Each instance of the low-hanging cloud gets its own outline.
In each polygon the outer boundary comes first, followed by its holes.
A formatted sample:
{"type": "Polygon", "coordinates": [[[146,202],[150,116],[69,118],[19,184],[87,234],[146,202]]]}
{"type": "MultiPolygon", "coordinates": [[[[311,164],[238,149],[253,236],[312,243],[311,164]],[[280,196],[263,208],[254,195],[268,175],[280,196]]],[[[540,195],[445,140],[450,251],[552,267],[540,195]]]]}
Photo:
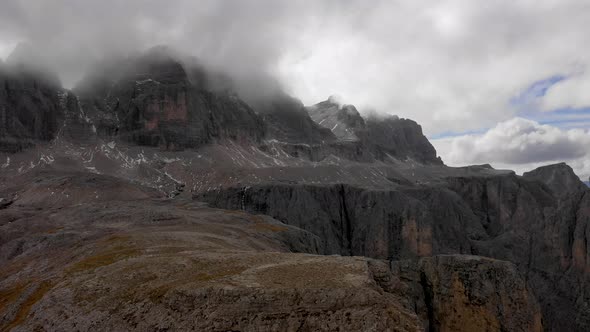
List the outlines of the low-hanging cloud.
{"type": "Polygon", "coordinates": [[[109,56],[124,56],[141,51],[156,45],[167,45],[183,53],[197,56],[208,65],[221,67],[236,76],[269,73],[273,64],[290,44],[294,32],[305,27],[307,16],[316,10],[330,12],[331,2],[311,6],[312,2],[253,1],[205,0],[200,1],[178,0],[169,1],[139,0],[120,1],[116,0],[92,1],[66,0],[47,1],[25,0],[5,0],[0,5],[0,45],[4,45],[3,50],[19,42],[26,42],[32,45],[50,67],[58,72],[67,86],[72,86],[92,64],[109,56]]]}
{"type": "MultiPolygon", "coordinates": [[[[162,43],[200,58],[204,63],[224,69],[251,86],[263,89],[256,76],[267,76],[278,81],[290,92],[309,105],[337,93],[348,103],[417,120],[429,135],[451,131],[464,131],[487,127],[515,116],[519,109],[509,102],[535,82],[557,75],[566,75],[574,71],[584,73],[590,66],[588,35],[583,28],[590,19],[590,2],[582,0],[504,0],[482,3],[469,0],[447,0],[434,2],[425,0],[388,1],[384,0],[367,1],[265,0],[238,1],[226,0],[126,0],[83,1],[79,0],[4,0],[0,5],[0,51],[4,52],[16,43],[26,41],[34,44],[47,62],[58,72],[66,86],[74,85],[89,65],[109,55],[125,55],[162,43]]],[[[554,92],[549,90],[548,99],[560,100],[546,105],[561,105],[564,97],[550,97],[554,92]]],[[[573,80],[568,83],[581,91],[580,82],[573,80]]],[[[580,99],[579,105],[587,104],[585,99],[580,99]]]]}

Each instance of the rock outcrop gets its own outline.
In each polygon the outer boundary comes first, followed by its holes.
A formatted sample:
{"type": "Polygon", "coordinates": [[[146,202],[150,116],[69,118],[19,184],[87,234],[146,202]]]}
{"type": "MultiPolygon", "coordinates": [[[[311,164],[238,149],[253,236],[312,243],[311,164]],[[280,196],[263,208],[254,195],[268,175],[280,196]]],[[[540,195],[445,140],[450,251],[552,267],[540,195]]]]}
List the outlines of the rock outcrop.
{"type": "Polygon", "coordinates": [[[302,103],[298,100],[284,94],[280,93],[278,94],[257,102],[256,108],[261,114],[264,119],[268,129],[268,138],[277,140],[281,142],[292,144],[319,145],[319,144],[333,142],[335,138],[331,131],[324,128],[315,123],[306,111],[302,103]]]}
{"type": "Polygon", "coordinates": [[[346,141],[359,141],[358,131],[359,132],[365,131],[366,127],[365,121],[353,105],[342,105],[337,102],[335,97],[332,96],[327,100],[307,108],[307,110],[314,121],[324,127],[331,130],[338,139],[346,141]]]}
{"type": "Polygon", "coordinates": [[[585,190],[584,185],[580,180],[578,176],[574,173],[573,169],[564,163],[541,167],[529,172],[523,174],[524,178],[538,181],[544,183],[557,195],[561,197],[572,195],[585,190]]]}
{"type": "Polygon", "coordinates": [[[392,271],[396,278],[394,284],[417,309],[417,313],[425,323],[428,331],[543,331],[543,323],[540,308],[533,293],[512,263],[474,256],[449,255],[423,258],[417,261],[400,261],[392,262],[392,271]]]}
{"type": "MultiPolygon", "coordinates": [[[[183,64],[165,49],[159,47],[150,50],[146,53],[135,58],[125,59],[126,66],[121,64],[111,65],[116,68],[126,67],[126,70],[114,79],[98,74],[89,74],[76,90],[81,97],[83,109],[96,124],[98,132],[104,136],[117,137],[139,145],[156,146],[171,150],[198,147],[216,140],[228,139],[255,143],[264,137],[264,126],[261,120],[247,104],[232,93],[210,91],[202,80],[191,80],[183,64]]],[[[191,77],[197,75],[191,72],[191,77]]]]}
{"type": "Polygon", "coordinates": [[[406,184],[389,190],[372,190],[343,185],[321,186],[274,184],[211,191],[197,195],[197,199],[209,202],[214,206],[270,215],[284,222],[306,230],[321,237],[326,254],[359,255],[382,259],[396,260],[443,254],[474,254],[513,262],[533,289],[540,302],[547,328],[554,330],[579,330],[588,327],[588,300],[585,295],[589,269],[588,226],[590,221],[588,190],[578,179],[575,183],[570,167],[562,164],[540,169],[521,177],[511,174],[490,176],[450,177],[445,180],[445,184],[427,185],[406,184]],[[562,185],[572,181],[566,188],[562,185]],[[543,174],[538,180],[536,174],[543,174]]]}
{"type": "Polygon", "coordinates": [[[406,160],[410,159],[421,163],[442,164],[442,160],[438,157],[434,148],[423,134],[422,129],[416,122],[406,119],[401,119],[395,116],[384,116],[370,115],[364,119],[353,105],[342,105],[331,96],[329,99],[312,106],[307,109],[314,121],[333,132],[336,137],[350,145],[350,142],[356,142],[365,153],[369,153],[377,160],[393,159],[406,160]]]}

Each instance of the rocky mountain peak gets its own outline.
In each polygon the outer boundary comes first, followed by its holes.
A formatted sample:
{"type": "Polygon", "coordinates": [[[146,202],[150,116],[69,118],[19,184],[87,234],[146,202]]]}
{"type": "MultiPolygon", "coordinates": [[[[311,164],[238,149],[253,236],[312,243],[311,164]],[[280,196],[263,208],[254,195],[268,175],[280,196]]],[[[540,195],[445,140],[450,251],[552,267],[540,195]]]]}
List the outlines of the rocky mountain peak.
{"type": "Polygon", "coordinates": [[[315,145],[327,142],[333,141],[335,138],[333,134],[313,121],[300,100],[286,94],[287,93],[280,92],[256,102],[254,107],[261,115],[267,124],[268,134],[267,138],[272,139],[291,144],[300,144],[315,145]]]}
{"type": "Polygon", "coordinates": [[[571,167],[565,163],[556,164],[540,167],[532,171],[524,173],[523,176],[527,179],[539,181],[547,185],[552,191],[561,196],[578,192],[587,189],[575,173],[571,167]]]}
{"type": "Polygon", "coordinates": [[[331,96],[327,100],[307,108],[307,110],[313,120],[321,126],[331,130],[338,139],[346,141],[358,141],[359,139],[357,132],[365,130],[365,124],[363,119],[357,110],[353,105],[343,105],[337,101],[337,97],[331,96]]]}
{"type": "Polygon", "coordinates": [[[406,119],[401,119],[394,115],[384,115],[371,113],[363,118],[354,105],[340,104],[333,96],[324,101],[307,108],[308,112],[314,121],[325,128],[330,129],[339,140],[346,142],[359,142],[378,159],[394,158],[400,160],[412,159],[419,162],[440,164],[442,161],[437,156],[434,148],[423,134],[422,129],[416,122],[406,119]]]}

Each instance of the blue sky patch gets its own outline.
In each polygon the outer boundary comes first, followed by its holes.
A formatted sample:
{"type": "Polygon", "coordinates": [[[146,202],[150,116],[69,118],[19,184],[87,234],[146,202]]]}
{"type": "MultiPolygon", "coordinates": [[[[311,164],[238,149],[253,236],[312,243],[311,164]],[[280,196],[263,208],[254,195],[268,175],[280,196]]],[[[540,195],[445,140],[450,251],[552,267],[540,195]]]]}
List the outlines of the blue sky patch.
{"type": "Polygon", "coordinates": [[[567,79],[568,77],[564,75],[554,75],[554,76],[535,82],[518,95],[510,100],[510,105],[518,107],[523,105],[525,106],[529,104],[536,99],[544,96],[551,87],[556,84],[567,79]]]}
{"type": "Polygon", "coordinates": [[[448,138],[463,136],[468,135],[482,135],[486,133],[490,128],[480,128],[482,129],[468,131],[460,132],[455,132],[449,131],[430,136],[427,138],[433,140],[448,138]]]}

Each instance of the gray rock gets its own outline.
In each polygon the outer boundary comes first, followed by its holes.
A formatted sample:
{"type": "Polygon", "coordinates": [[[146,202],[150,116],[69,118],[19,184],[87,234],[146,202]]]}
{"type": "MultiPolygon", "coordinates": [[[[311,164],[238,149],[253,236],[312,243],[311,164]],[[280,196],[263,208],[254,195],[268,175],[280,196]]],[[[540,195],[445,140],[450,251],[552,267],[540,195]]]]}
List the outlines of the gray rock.
{"type": "Polygon", "coordinates": [[[253,213],[262,213],[315,234],[322,238],[326,254],[359,255],[382,259],[396,260],[441,254],[475,254],[513,262],[531,286],[541,305],[546,326],[553,330],[584,330],[588,325],[589,307],[579,303],[587,303],[586,291],[589,250],[585,243],[589,237],[587,225],[590,218],[590,202],[587,188],[574,181],[567,167],[557,165],[549,168],[556,177],[542,176],[546,183],[531,176],[547,169],[540,169],[521,178],[511,173],[494,175],[487,172],[485,176],[449,177],[444,185],[426,186],[403,186],[387,190],[376,190],[357,188],[345,185],[303,185],[273,184],[254,186],[245,191],[238,187],[198,194],[194,198],[209,202],[214,206],[232,209],[244,209],[253,213]],[[555,185],[562,182],[553,180],[560,174],[571,180],[569,186],[555,185]]]}
{"type": "Polygon", "coordinates": [[[430,331],[543,331],[543,321],[540,308],[531,290],[513,263],[475,256],[447,255],[423,258],[416,261],[395,261],[391,263],[394,278],[393,287],[403,294],[405,299],[413,306],[430,331]]]}
{"type": "Polygon", "coordinates": [[[58,96],[62,89],[58,82],[47,78],[35,70],[31,70],[24,64],[6,65],[0,72],[0,95],[0,152],[16,152],[32,146],[37,141],[48,141],[54,138],[58,131],[63,114],[58,96]]]}
{"type": "Polygon", "coordinates": [[[313,120],[323,127],[330,129],[339,140],[343,141],[345,145],[357,145],[350,142],[360,143],[361,149],[372,155],[373,159],[384,160],[393,158],[401,160],[411,159],[420,163],[435,164],[442,164],[442,160],[438,158],[434,148],[423,134],[422,129],[416,122],[406,119],[401,119],[395,116],[382,116],[370,115],[364,120],[353,105],[341,105],[332,97],[327,100],[312,106],[307,109],[313,120]]]}

